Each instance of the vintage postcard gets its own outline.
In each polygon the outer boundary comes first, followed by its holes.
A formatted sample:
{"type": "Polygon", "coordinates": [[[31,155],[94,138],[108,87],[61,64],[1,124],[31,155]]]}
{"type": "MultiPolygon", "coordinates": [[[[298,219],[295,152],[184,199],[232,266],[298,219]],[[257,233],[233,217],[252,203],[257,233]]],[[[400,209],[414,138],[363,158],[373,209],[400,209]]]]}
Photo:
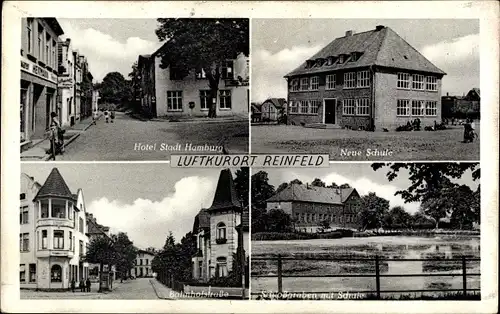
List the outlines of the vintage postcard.
{"type": "Polygon", "coordinates": [[[1,312],[165,313],[498,313],[498,219],[499,3],[487,0],[478,2],[340,1],[195,1],[6,1],[3,9],[2,44],[1,299],[1,312]]]}

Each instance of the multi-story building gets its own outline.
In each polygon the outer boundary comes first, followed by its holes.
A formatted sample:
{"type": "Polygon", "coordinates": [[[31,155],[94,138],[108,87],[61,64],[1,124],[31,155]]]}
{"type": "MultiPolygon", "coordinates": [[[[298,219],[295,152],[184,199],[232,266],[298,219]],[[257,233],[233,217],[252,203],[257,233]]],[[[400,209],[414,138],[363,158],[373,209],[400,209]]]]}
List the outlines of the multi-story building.
{"type": "Polygon", "coordinates": [[[266,202],[266,207],[268,211],[272,209],[280,209],[291,216],[294,222],[294,226],[297,231],[313,233],[318,231],[324,227],[323,221],[327,221],[331,229],[346,228],[351,229],[355,229],[359,228],[359,221],[358,216],[361,198],[355,188],[335,188],[319,187],[306,184],[291,184],[270,198],[266,202]]]}
{"type": "Polygon", "coordinates": [[[98,90],[94,90],[93,88],[92,93],[92,111],[97,111],[99,108],[99,98],[100,100],[99,92],[98,90]]]}
{"type": "Polygon", "coordinates": [[[135,262],[135,266],[133,267],[131,271],[131,275],[137,278],[140,277],[154,277],[155,275],[153,272],[151,267],[152,261],[155,256],[152,252],[150,252],[143,250],[138,250],[137,256],[135,262]]]}
{"type": "Polygon", "coordinates": [[[277,121],[282,115],[286,107],[286,99],[282,98],[269,98],[263,102],[260,109],[261,113],[261,117],[262,121],[266,122],[273,121],[277,121]]]}
{"type": "Polygon", "coordinates": [[[169,64],[165,69],[161,68],[162,60],[160,53],[172,43],[168,42],[151,55],[143,55],[138,58],[138,72],[140,73],[139,94],[142,109],[144,113],[153,117],[159,116],[174,117],[186,116],[201,117],[207,117],[212,102],[216,104],[216,116],[234,116],[248,118],[249,106],[249,57],[241,54],[230,60],[226,60],[219,70],[220,74],[217,97],[212,97],[208,79],[205,72],[201,69],[197,70],[193,69],[185,70],[169,64]]]}
{"type": "Polygon", "coordinates": [[[81,116],[81,97],[82,93],[81,89],[82,79],[82,57],[78,51],[73,51],[74,65],[74,76],[75,80],[74,89],[74,120],[72,120],[72,124],[76,123],[80,120],[81,116]]]}
{"type": "Polygon", "coordinates": [[[33,178],[25,174],[21,174],[21,206],[20,218],[21,222],[20,245],[21,256],[20,273],[21,288],[27,288],[59,290],[70,288],[70,283],[73,279],[78,283],[88,277],[88,264],[82,260],[88,243],[86,219],[86,210],[82,190],[78,190],[76,194],[72,194],[57,168],[53,168],[43,185],[39,185],[33,178]]]}
{"type": "Polygon", "coordinates": [[[238,195],[235,189],[231,171],[228,169],[223,169],[220,174],[212,205],[209,209],[201,209],[195,218],[193,228],[193,233],[196,237],[197,247],[197,253],[192,257],[193,267],[193,278],[203,281],[207,281],[213,277],[225,277],[232,270],[235,263],[242,263],[242,260],[233,260],[233,254],[237,252],[238,245],[244,248],[243,253],[248,257],[248,245],[249,241],[248,230],[248,209],[244,210],[238,198],[238,195]]]}
{"type": "Polygon", "coordinates": [[[21,18],[21,70],[20,103],[20,134],[21,148],[29,147],[31,142],[43,139],[45,132],[49,128],[51,112],[57,112],[56,104],[57,92],[58,70],[58,60],[57,45],[59,38],[63,33],[61,26],[55,18],[30,18],[21,18]]]}
{"type": "Polygon", "coordinates": [[[447,95],[442,97],[442,117],[449,119],[453,118],[460,119],[471,118],[476,119],[480,118],[480,88],[473,88],[464,96],[452,96],[447,93],[447,95]]]}
{"type": "Polygon", "coordinates": [[[417,118],[421,120],[422,125],[430,125],[435,122],[441,123],[441,81],[445,73],[434,65],[389,27],[379,25],[373,30],[355,34],[351,31],[347,31],[344,37],[337,38],[286,76],[288,87],[288,124],[314,125],[324,127],[374,130],[393,129],[417,118]]]}
{"type": "Polygon", "coordinates": [[[73,51],[71,43],[71,39],[68,38],[64,41],[59,42],[58,47],[58,71],[59,75],[58,80],[58,114],[62,127],[71,125],[72,120],[74,124],[75,105],[74,107],[74,88],[75,84],[74,69],[74,63],[73,51]]]}

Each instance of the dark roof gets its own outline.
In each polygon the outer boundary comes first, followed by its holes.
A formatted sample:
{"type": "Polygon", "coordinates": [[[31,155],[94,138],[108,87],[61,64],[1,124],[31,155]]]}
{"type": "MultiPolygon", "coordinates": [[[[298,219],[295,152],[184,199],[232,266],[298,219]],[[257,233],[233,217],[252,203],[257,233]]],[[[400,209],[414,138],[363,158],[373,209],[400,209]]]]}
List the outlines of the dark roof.
{"type": "Polygon", "coordinates": [[[339,189],[322,187],[300,184],[291,184],[286,188],[268,199],[267,202],[275,202],[298,201],[331,204],[343,204],[353,192],[356,189],[348,188],[339,189]]]}
{"type": "Polygon", "coordinates": [[[252,104],[251,107],[253,113],[260,113],[261,111],[261,107],[255,104],[252,104]]]}
{"type": "Polygon", "coordinates": [[[284,98],[270,98],[263,102],[265,103],[270,102],[277,108],[282,108],[284,107],[286,103],[286,99],[284,98]]]}
{"type": "Polygon", "coordinates": [[[55,33],[56,33],[57,36],[63,35],[64,33],[64,32],[62,28],[56,18],[44,18],[45,22],[47,22],[55,33]]]}
{"type": "Polygon", "coordinates": [[[235,188],[232,175],[230,169],[221,170],[214,197],[212,205],[207,211],[212,211],[222,209],[242,209],[239,200],[238,195],[235,188]]]}
{"type": "Polygon", "coordinates": [[[193,233],[197,234],[199,229],[210,229],[210,215],[207,210],[208,209],[201,209],[197,215],[196,214],[193,226],[193,233]]]}
{"type": "Polygon", "coordinates": [[[35,198],[36,199],[43,197],[60,197],[70,199],[75,199],[69,188],[65,182],[63,178],[57,168],[53,168],[51,172],[42,186],[38,192],[35,198]]]}
{"type": "Polygon", "coordinates": [[[389,27],[377,27],[377,29],[338,38],[334,40],[309,59],[310,60],[323,59],[344,55],[348,58],[341,64],[335,62],[331,65],[314,66],[307,68],[307,62],[305,62],[297,68],[285,76],[286,77],[304,74],[308,74],[324,72],[335,70],[347,69],[372,66],[371,65],[394,68],[427,72],[445,75],[446,73],[439,69],[389,27]],[[349,56],[354,52],[362,53],[357,61],[351,62],[349,56]]]}
{"type": "MultiPolygon", "coordinates": [[[[105,230],[102,229],[103,226],[99,225],[94,219],[87,219],[87,225],[88,229],[87,234],[90,235],[103,235],[108,236],[105,231],[105,230]]],[[[107,226],[106,229],[107,227],[109,231],[109,229],[107,226]]]]}

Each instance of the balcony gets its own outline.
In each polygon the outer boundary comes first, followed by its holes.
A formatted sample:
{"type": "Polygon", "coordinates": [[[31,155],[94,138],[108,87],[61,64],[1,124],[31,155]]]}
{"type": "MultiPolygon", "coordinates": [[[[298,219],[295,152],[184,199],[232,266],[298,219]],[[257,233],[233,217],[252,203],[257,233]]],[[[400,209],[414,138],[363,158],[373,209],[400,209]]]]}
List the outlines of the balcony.
{"type": "Polygon", "coordinates": [[[56,227],[58,228],[65,227],[69,228],[74,229],[74,221],[72,220],[60,218],[42,218],[37,220],[36,224],[36,228],[43,227],[56,227]]]}
{"type": "Polygon", "coordinates": [[[47,249],[43,250],[39,250],[35,253],[37,258],[51,257],[58,257],[73,258],[75,254],[73,251],[67,250],[50,250],[47,249]]]}

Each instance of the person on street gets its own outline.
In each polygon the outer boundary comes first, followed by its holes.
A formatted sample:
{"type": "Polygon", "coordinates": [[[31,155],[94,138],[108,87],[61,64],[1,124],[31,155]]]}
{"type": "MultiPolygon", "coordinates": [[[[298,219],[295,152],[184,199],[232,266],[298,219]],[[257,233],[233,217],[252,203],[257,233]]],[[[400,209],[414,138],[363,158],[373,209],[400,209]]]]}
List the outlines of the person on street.
{"type": "Polygon", "coordinates": [[[108,110],[105,110],[104,115],[106,123],[110,122],[109,121],[109,114],[108,110]]]}
{"type": "Polygon", "coordinates": [[[114,121],[115,115],[114,111],[111,111],[110,115],[111,121],[112,124],[114,121]]]}
{"type": "Polygon", "coordinates": [[[98,117],[98,112],[96,108],[93,113],[93,117],[92,115],[93,120],[92,124],[95,125],[96,125],[96,124],[98,117]]]}
{"type": "Polygon", "coordinates": [[[76,284],[74,279],[72,279],[71,284],[71,289],[74,294],[75,290],[76,284]]]}
{"type": "Polygon", "coordinates": [[[79,281],[79,284],[80,292],[85,292],[85,285],[83,279],[79,281]]]}
{"type": "Polygon", "coordinates": [[[54,141],[51,141],[51,148],[50,146],[51,151],[55,151],[57,155],[57,153],[63,154],[64,150],[64,136],[63,138],[64,131],[63,131],[57,118],[57,114],[55,112],[51,112],[51,117],[50,128],[51,134],[50,136],[54,138],[54,141]],[[56,148],[52,147],[53,143],[55,143],[56,148]]]}
{"type": "Polygon", "coordinates": [[[89,278],[87,278],[86,283],[87,292],[91,292],[91,283],[89,278]]]}

